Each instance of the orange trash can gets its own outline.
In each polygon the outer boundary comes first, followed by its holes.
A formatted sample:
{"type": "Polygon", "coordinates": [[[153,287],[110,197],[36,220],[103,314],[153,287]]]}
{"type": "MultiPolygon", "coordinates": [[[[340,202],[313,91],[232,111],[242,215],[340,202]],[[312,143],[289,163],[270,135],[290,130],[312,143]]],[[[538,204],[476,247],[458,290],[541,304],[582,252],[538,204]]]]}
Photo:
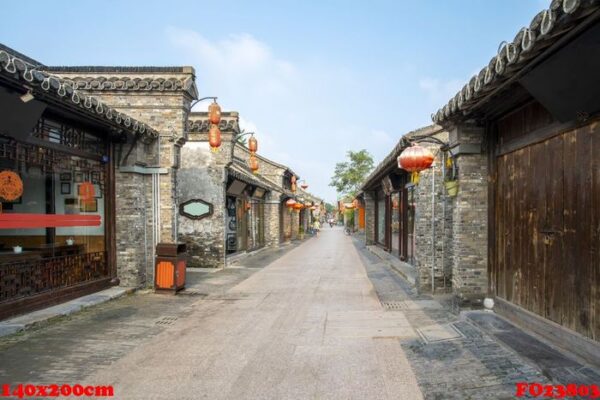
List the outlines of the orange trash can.
{"type": "Polygon", "coordinates": [[[156,292],[166,292],[174,294],[185,287],[186,273],[186,243],[158,243],[156,247],[155,272],[154,287],[156,292]]]}

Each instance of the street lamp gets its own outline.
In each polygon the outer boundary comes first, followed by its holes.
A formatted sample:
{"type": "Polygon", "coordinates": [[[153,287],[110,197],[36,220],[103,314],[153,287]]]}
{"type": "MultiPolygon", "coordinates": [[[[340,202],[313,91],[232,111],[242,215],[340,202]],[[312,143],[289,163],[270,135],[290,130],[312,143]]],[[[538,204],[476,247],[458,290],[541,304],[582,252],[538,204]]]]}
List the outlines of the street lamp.
{"type": "Polygon", "coordinates": [[[253,132],[244,132],[243,130],[235,135],[234,140],[236,142],[244,136],[251,135],[248,141],[248,149],[250,153],[250,157],[248,163],[249,168],[256,174],[259,168],[259,164],[256,155],[258,147],[258,140],[254,137],[255,133],[253,132]]]}

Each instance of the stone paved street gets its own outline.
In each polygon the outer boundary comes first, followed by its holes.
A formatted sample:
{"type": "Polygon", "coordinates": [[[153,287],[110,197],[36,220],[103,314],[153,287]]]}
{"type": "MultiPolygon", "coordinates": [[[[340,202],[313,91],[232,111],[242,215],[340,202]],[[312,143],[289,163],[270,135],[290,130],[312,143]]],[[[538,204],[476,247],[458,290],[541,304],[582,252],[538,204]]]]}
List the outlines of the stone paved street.
{"type": "MultiPolygon", "coordinates": [[[[118,399],[305,399],[514,399],[515,382],[550,382],[552,375],[542,371],[534,360],[524,358],[468,318],[448,312],[442,299],[416,295],[403,279],[339,228],[326,228],[319,237],[281,250],[267,250],[240,262],[238,266],[214,272],[202,271],[189,273],[190,288],[187,295],[169,296],[140,293],[93,308],[38,329],[3,339],[0,343],[0,381],[6,383],[28,382],[39,383],[59,382],[113,385],[118,399]]],[[[582,382],[593,383],[597,372],[565,357],[569,371],[582,382]]]]}

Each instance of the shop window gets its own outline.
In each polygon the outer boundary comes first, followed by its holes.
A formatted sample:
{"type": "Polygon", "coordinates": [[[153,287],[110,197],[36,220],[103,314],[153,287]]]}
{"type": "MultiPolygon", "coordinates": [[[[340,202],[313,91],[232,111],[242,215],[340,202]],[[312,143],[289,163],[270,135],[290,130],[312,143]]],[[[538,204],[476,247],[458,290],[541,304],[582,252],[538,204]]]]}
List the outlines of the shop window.
{"type": "Polygon", "coordinates": [[[0,137],[0,171],[6,176],[19,178],[19,196],[14,196],[8,191],[0,199],[0,276],[13,276],[11,280],[0,280],[0,303],[90,281],[110,277],[110,272],[107,260],[107,218],[110,214],[106,209],[109,164],[103,161],[102,155],[107,153],[107,145],[99,137],[92,140],[89,133],[44,119],[36,128],[37,138],[50,142],[53,148],[20,142],[8,137],[0,137]]]}
{"type": "Polygon", "coordinates": [[[202,200],[198,199],[193,199],[185,202],[180,205],[180,214],[186,217],[191,219],[198,220],[206,217],[211,215],[213,211],[213,205],[202,200]]]}

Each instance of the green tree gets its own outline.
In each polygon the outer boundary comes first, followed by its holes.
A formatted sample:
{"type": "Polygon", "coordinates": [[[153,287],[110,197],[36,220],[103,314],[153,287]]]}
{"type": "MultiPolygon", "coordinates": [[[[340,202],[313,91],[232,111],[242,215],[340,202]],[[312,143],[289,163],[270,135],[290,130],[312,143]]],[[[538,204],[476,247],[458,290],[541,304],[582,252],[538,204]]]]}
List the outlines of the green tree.
{"type": "Polygon", "coordinates": [[[327,213],[333,213],[335,210],[336,208],[337,207],[329,203],[325,203],[325,208],[327,213]]]}
{"type": "Polygon", "coordinates": [[[331,179],[330,186],[334,187],[341,196],[355,197],[361,185],[372,170],[374,166],[374,162],[372,157],[366,149],[358,151],[348,151],[347,154],[348,161],[337,163],[335,168],[333,177],[331,179]]]}

